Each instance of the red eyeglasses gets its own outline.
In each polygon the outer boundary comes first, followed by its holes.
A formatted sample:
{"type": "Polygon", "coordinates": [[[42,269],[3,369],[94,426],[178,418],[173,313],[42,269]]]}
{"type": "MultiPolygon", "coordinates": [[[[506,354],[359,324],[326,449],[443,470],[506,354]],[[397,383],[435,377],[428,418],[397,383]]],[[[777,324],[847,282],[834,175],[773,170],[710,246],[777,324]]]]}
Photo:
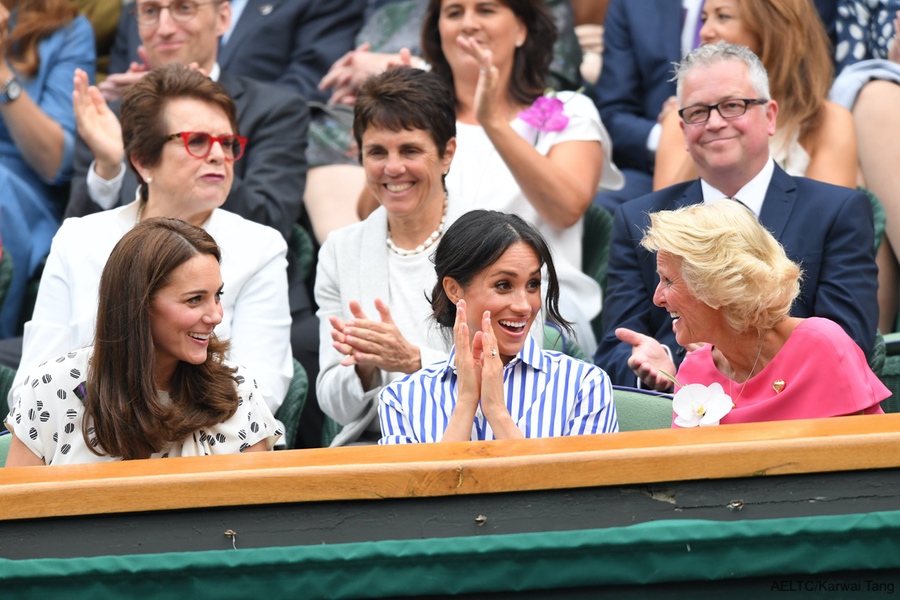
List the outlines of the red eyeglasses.
{"type": "Polygon", "coordinates": [[[204,159],[210,154],[213,142],[218,142],[222,148],[226,161],[238,161],[243,155],[247,142],[247,138],[236,135],[214,136],[204,132],[180,132],[169,135],[165,140],[169,141],[181,138],[188,153],[195,158],[204,159]]]}

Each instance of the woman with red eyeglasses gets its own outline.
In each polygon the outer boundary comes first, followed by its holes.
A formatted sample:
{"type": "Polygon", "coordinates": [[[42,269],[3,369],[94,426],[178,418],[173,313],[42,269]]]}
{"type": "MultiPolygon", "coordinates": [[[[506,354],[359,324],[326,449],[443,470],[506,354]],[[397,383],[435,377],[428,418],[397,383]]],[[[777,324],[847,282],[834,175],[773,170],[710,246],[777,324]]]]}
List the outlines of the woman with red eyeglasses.
{"type": "Polygon", "coordinates": [[[123,99],[120,116],[125,153],[139,183],[138,197],[130,204],[84,217],[67,219],[54,239],[43,274],[32,319],[25,327],[22,360],[8,401],[12,407],[27,373],[41,363],[93,342],[100,275],[115,244],[138,223],[150,217],[176,218],[206,230],[217,242],[222,252],[221,270],[224,289],[221,298],[224,319],[215,327],[215,335],[232,343],[226,358],[252,371],[273,414],[283,400],[283,393],[273,397],[270,389],[286,389],[290,376],[285,379],[283,364],[291,365],[290,328],[286,271],[286,242],[276,230],[250,221],[221,208],[232,186],[234,161],[241,159],[247,141],[239,136],[234,104],[223,88],[200,73],[175,64],[150,73],[132,86],[123,99]]]}

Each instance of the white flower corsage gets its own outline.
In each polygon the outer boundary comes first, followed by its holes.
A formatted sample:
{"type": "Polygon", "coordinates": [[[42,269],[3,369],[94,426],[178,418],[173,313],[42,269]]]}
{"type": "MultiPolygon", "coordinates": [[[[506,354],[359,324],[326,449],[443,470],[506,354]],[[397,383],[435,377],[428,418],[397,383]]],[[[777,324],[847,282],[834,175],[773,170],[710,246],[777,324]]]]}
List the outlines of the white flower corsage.
{"type": "Polygon", "coordinates": [[[731,398],[719,383],[713,383],[709,386],[698,384],[690,384],[684,387],[672,376],[661,370],[662,374],[671,380],[680,388],[673,397],[673,411],[677,414],[673,424],[683,428],[701,426],[712,426],[719,425],[721,419],[729,413],[734,406],[731,398]]]}

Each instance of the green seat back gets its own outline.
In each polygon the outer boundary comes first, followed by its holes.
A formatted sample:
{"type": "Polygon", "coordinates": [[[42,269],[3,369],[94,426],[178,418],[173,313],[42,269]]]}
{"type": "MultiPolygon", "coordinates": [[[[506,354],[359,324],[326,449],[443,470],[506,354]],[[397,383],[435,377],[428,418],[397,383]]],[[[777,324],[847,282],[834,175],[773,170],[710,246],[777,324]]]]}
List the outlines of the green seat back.
{"type": "Polygon", "coordinates": [[[3,432],[0,436],[0,468],[5,466],[8,455],[11,442],[13,436],[7,432],[3,432]]]}
{"type": "Polygon", "coordinates": [[[306,371],[295,358],[293,362],[294,373],[286,395],[284,401],[275,414],[276,418],[280,420],[285,426],[284,439],[287,449],[293,449],[296,441],[297,430],[305,403],[309,384],[306,371]]]}
{"type": "Polygon", "coordinates": [[[619,431],[633,431],[653,429],[666,429],[671,427],[673,416],[672,402],[671,397],[637,389],[614,386],[613,391],[619,427],[619,431]]]}
{"type": "MultiPolygon", "coordinates": [[[[605,299],[607,283],[608,266],[613,219],[611,214],[604,208],[591,204],[584,216],[584,227],[582,241],[582,271],[599,283],[605,299]]],[[[601,315],[597,315],[591,323],[596,339],[600,340],[602,336],[602,328],[601,315]]]]}

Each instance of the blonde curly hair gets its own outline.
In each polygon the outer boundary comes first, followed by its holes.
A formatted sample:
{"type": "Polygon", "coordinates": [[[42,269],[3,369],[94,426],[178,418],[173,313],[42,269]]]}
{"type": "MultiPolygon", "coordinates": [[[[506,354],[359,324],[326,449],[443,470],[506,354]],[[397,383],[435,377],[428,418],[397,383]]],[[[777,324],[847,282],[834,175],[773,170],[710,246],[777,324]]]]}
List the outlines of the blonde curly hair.
{"type": "Polygon", "coordinates": [[[667,252],[681,260],[681,275],[690,293],[699,300],[721,311],[729,326],[740,334],[754,328],[758,330],[769,329],[788,316],[792,303],[799,293],[802,274],[800,266],[788,258],[779,242],[757,220],[751,211],[736,201],[725,199],[713,203],[692,205],[672,211],[661,211],[650,215],[651,224],[640,243],[650,252],[667,252]]]}

